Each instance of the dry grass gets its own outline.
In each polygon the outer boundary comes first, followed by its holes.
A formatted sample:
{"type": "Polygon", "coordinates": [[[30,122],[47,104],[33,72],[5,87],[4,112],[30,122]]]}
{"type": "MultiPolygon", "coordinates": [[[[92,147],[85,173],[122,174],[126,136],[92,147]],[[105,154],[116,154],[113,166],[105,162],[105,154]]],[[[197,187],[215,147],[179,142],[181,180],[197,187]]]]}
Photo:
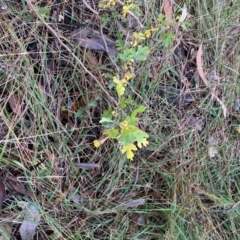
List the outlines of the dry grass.
{"type": "MultiPolygon", "coordinates": [[[[128,94],[134,98],[136,107],[144,101],[149,107],[141,117],[140,127],[150,135],[150,146],[138,152],[134,162],[129,162],[120,154],[119,147],[113,142],[107,142],[98,150],[94,149],[92,141],[101,135],[102,128],[99,123],[102,110],[113,106],[114,92],[108,88],[112,77],[116,72],[115,66],[106,54],[78,48],[70,39],[70,34],[76,23],[84,23],[87,19],[97,30],[100,20],[79,1],[69,1],[61,6],[67,16],[65,26],[55,30],[62,42],[68,46],[72,53],[67,51],[44,25],[37,22],[36,15],[29,11],[29,7],[9,1],[9,10],[0,10],[0,124],[1,174],[6,185],[6,195],[0,220],[1,224],[6,223],[12,227],[12,239],[19,239],[19,228],[21,220],[21,210],[16,205],[21,200],[33,202],[43,215],[34,239],[213,239],[240,239],[239,227],[240,211],[238,203],[240,199],[239,186],[239,136],[235,130],[239,123],[239,96],[240,92],[239,73],[240,40],[239,3],[233,1],[226,3],[215,0],[200,2],[187,0],[186,4],[188,8],[190,25],[187,31],[180,30],[173,27],[168,30],[176,36],[170,47],[164,48],[161,36],[162,32],[157,32],[147,43],[152,50],[145,64],[136,63],[137,77],[128,94]],[[203,69],[212,76],[218,76],[217,80],[208,79],[226,106],[228,115],[225,119],[220,105],[212,99],[209,90],[203,84],[197,73],[194,55],[201,41],[203,44],[203,69]],[[10,174],[35,194],[33,198],[14,193],[7,183],[6,174],[10,174]],[[86,73],[73,58],[72,54],[79,58],[90,73],[96,76],[103,89],[99,85],[93,77],[86,73]],[[217,155],[211,158],[209,154],[209,138],[214,138],[217,155]],[[79,163],[99,163],[101,168],[80,168],[75,165],[79,163]],[[131,208],[126,207],[131,201],[145,198],[145,204],[131,208]],[[171,101],[179,96],[194,96],[193,100],[171,101]],[[167,93],[158,90],[164,87],[168,89],[179,89],[179,93],[167,93]]],[[[155,24],[156,16],[162,12],[163,6],[155,1],[146,2],[141,9],[144,13],[144,25],[151,21],[155,24]]],[[[118,12],[110,13],[111,19],[104,31],[109,37],[116,38],[118,12]]],[[[179,1],[174,7],[176,15],[183,2],[179,1]]]]}

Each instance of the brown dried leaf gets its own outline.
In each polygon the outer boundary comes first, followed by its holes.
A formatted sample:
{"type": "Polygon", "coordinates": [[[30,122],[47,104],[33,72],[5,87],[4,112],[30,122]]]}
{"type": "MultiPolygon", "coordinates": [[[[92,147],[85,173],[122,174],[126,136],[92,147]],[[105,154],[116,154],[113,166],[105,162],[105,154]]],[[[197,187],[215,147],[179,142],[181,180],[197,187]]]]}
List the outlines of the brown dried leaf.
{"type": "Polygon", "coordinates": [[[142,199],[133,200],[127,203],[123,204],[124,208],[136,208],[140,205],[144,205],[146,200],[142,198],[142,199]]]}
{"type": "Polygon", "coordinates": [[[164,10],[166,20],[171,20],[172,18],[172,1],[171,0],[167,0],[165,1],[164,10]]]}
{"type": "Polygon", "coordinates": [[[75,113],[80,109],[84,107],[85,105],[86,107],[86,104],[84,100],[84,98],[80,97],[72,104],[70,111],[70,116],[71,116],[75,113]]]}
{"type": "Polygon", "coordinates": [[[26,189],[18,180],[8,174],[6,180],[10,187],[16,192],[23,195],[27,196],[31,198],[34,197],[34,194],[31,192],[27,190],[26,189]]]}
{"type": "Polygon", "coordinates": [[[182,13],[180,19],[179,18],[179,23],[180,23],[184,22],[187,16],[187,7],[185,3],[184,4],[184,5],[182,9],[182,13]]]}
{"type": "Polygon", "coordinates": [[[79,28],[75,30],[74,30],[71,35],[74,42],[80,46],[84,48],[90,49],[92,50],[103,51],[108,52],[106,51],[108,50],[110,55],[116,56],[118,53],[114,42],[110,39],[103,35],[99,32],[95,30],[87,28],[79,28]],[[107,47],[108,49],[105,48],[107,47]]]}
{"type": "Polygon", "coordinates": [[[56,61],[55,60],[52,60],[48,63],[47,67],[47,71],[52,74],[55,73],[56,73],[57,68],[56,63],[56,61]]]}
{"type": "Polygon", "coordinates": [[[41,216],[36,206],[32,205],[31,203],[27,202],[19,201],[21,202],[18,202],[19,207],[23,208],[24,210],[24,219],[20,227],[19,232],[22,240],[32,240],[35,233],[38,225],[41,219],[41,216]]]}
{"type": "Polygon", "coordinates": [[[199,75],[203,81],[206,86],[208,86],[208,82],[205,76],[205,74],[202,67],[202,43],[201,43],[198,50],[197,54],[196,59],[197,68],[199,75]]]}
{"type": "Polygon", "coordinates": [[[0,211],[2,209],[3,201],[4,200],[5,192],[3,181],[1,177],[0,178],[0,211]]]}
{"type": "Polygon", "coordinates": [[[14,93],[14,94],[11,95],[8,101],[9,104],[13,112],[18,115],[19,114],[21,114],[21,108],[22,100],[20,96],[14,93]]]}

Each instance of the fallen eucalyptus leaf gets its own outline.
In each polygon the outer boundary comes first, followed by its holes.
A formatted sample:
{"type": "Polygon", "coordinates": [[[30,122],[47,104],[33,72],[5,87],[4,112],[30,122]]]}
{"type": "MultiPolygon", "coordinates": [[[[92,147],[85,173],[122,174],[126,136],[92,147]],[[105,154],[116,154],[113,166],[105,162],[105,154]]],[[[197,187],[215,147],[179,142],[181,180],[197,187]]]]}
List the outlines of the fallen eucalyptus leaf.
{"type": "Polygon", "coordinates": [[[187,15],[187,7],[185,3],[184,4],[184,5],[182,9],[182,13],[180,19],[179,18],[179,23],[185,22],[183,21],[186,19],[187,15]]]}
{"type": "Polygon", "coordinates": [[[22,184],[22,183],[15,178],[13,177],[9,174],[8,174],[6,178],[6,181],[12,189],[16,192],[29,197],[32,198],[34,197],[34,193],[30,191],[26,190],[26,189],[22,184]]]}
{"type": "Polygon", "coordinates": [[[12,110],[16,115],[21,114],[21,108],[22,100],[20,96],[14,93],[15,94],[12,94],[9,98],[8,102],[12,110]]]}
{"type": "Polygon", "coordinates": [[[136,208],[140,205],[144,205],[145,203],[145,199],[136,199],[138,200],[133,200],[127,203],[122,205],[124,208],[136,208]]]}
{"type": "Polygon", "coordinates": [[[108,52],[110,55],[116,56],[118,53],[117,48],[116,50],[115,42],[110,39],[104,35],[101,35],[101,33],[95,30],[87,28],[78,28],[71,33],[71,36],[74,42],[78,45],[85,48],[93,50],[102,51],[108,52]],[[106,47],[105,45],[106,43],[106,47]]]}
{"type": "Polygon", "coordinates": [[[197,52],[196,60],[197,68],[198,73],[200,77],[203,81],[206,86],[208,86],[208,82],[205,76],[205,74],[203,70],[202,63],[202,43],[201,43],[197,52]]]}
{"type": "Polygon", "coordinates": [[[170,20],[172,19],[172,1],[170,0],[166,0],[165,3],[164,7],[165,19],[169,21],[170,20]]]}
{"type": "Polygon", "coordinates": [[[32,204],[28,202],[26,202],[20,201],[19,203],[18,201],[19,208],[20,206],[23,210],[24,208],[25,214],[24,219],[20,227],[19,232],[20,230],[20,235],[22,240],[32,240],[34,235],[36,231],[36,229],[40,221],[41,217],[37,208],[32,204]]]}

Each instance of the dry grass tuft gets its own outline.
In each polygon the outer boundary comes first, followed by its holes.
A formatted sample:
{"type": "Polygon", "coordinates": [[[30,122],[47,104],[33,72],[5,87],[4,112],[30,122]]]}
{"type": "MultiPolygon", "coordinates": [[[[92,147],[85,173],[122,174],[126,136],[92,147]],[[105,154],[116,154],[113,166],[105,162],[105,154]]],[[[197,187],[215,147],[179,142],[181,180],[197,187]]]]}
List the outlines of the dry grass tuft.
{"type": "MultiPolygon", "coordinates": [[[[188,20],[190,24],[186,32],[174,26],[168,29],[176,37],[168,48],[164,47],[161,29],[146,43],[152,50],[145,64],[136,63],[137,77],[128,94],[134,98],[136,107],[144,101],[148,107],[145,113],[141,116],[140,127],[150,135],[150,146],[138,153],[134,162],[129,162],[120,154],[119,147],[113,141],[106,142],[97,151],[91,142],[102,134],[102,128],[99,122],[103,110],[114,106],[115,93],[109,87],[111,76],[117,73],[116,66],[106,53],[93,51],[75,46],[71,38],[71,32],[82,24],[88,23],[91,28],[98,30],[104,16],[102,10],[97,17],[83,1],[64,1],[59,5],[54,5],[53,1],[33,3],[35,7],[49,7],[52,19],[51,26],[60,39],[71,51],[67,50],[37,16],[30,8],[28,4],[24,5],[19,0],[7,1],[7,10],[0,9],[0,147],[1,151],[0,174],[5,184],[5,196],[0,223],[0,228],[3,223],[12,227],[12,239],[19,239],[19,227],[22,220],[21,210],[17,204],[20,200],[34,203],[40,211],[42,218],[34,239],[225,239],[240,239],[239,226],[240,219],[239,166],[239,133],[235,132],[239,122],[240,101],[239,96],[240,44],[239,2],[235,1],[225,3],[215,0],[202,2],[185,0],[188,10],[188,20]],[[196,63],[196,53],[201,42],[203,42],[203,68],[210,83],[211,90],[204,85],[198,75],[196,63]],[[222,107],[210,96],[213,89],[227,108],[227,118],[223,117],[222,107]],[[23,192],[10,186],[11,181],[22,186],[23,192]],[[54,22],[60,15],[65,18],[57,27],[54,22]],[[83,63],[84,68],[78,64],[76,57],[83,63]],[[85,163],[85,167],[78,167],[78,163],[85,163]]],[[[145,6],[140,2],[143,19],[143,24],[155,25],[158,16],[165,7],[157,1],[145,1],[145,6]]],[[[103,29],[103,33],[112,39],[117,40],[117,23],[121,8],[114,13],[108,12],[111,20],[103,29]]],[[[179,15],[178,11],[183,5],[183,1],[174,4],[174,16],[179,15]]],[[[100,11],[92,2],[87,1],[95,11],[100,11]]],[[[45,24],[51,18],[44,18],[45,24]]]]}

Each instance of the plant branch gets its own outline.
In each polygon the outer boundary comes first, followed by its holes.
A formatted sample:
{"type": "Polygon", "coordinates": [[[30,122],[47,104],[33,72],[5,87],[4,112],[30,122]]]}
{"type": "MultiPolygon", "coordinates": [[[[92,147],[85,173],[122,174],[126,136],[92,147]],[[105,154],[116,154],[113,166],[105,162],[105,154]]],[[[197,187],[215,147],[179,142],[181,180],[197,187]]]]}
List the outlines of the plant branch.
{"type": "Polygon", "coordinates": [[[83,0],[84,5],[91,11],[98,16],[99,16],[98,12],[93,9],[86,1],[87,0],[83,0]]]}

